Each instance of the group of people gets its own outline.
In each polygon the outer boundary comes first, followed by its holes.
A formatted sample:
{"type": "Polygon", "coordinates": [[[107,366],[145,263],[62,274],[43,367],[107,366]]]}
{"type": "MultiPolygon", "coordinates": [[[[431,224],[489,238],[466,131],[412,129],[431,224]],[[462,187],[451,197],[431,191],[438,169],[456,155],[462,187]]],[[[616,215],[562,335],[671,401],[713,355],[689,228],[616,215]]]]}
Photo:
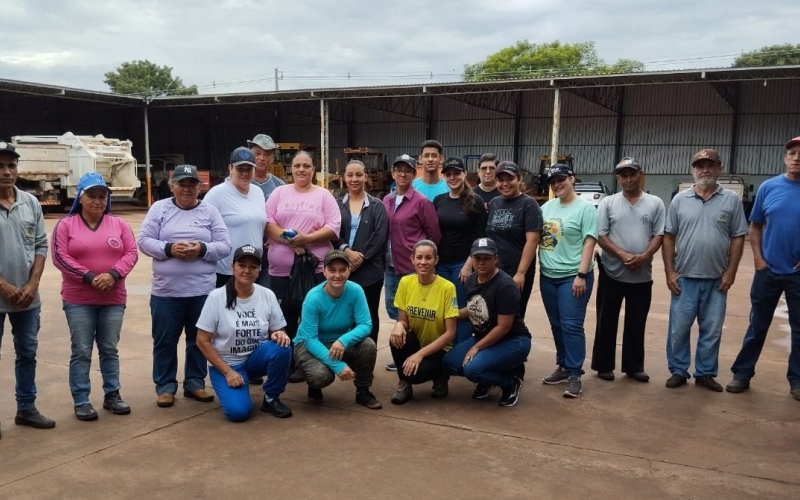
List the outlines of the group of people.
{"type": "MultiPolygon", "coordinates": [[[[532,340],[524,318],[533,287],[538,256],[540,292],[556,348],[556,369],[542,380],[546,384],[565,384],[564,397],[580,397],[586,352],[585,317],[597,274],[597,320],[591,367],[602,380],[614,380],[617,330],[622,302],[626,301],[621,371],[634,380],[648,382],[644,366],[644,334],[653,290],[652,259],[661,249],[671,298],[667,345],[670,389],[687,384],[691,362],[690,331],[696,319],[699,329],[693,374],[696,384],[718,392],[718,356],[727,292],[734,283],[748,228],[740,199],[717,184],[723,162],[714,150],[702,149],[691,160],[694,188],[677,194],[667,211],[660,199],[642,191],[644,169],[635,158],[625,157],[614,169],[623,191],[604,199],[597,210],[574,192],[575,174],[566,164],[553,165],[545,176],[554,197],[541,206],[525,193],[520,166],[485,153],[478,162],[479,185],[470,187],[463,159],[445,156],[440,142],[423,141],[418,157],[402,154],[391,165],[395,189],[381,200],[370,195],[366,165],[354,159],[344,167],[346,194],[339,199],[314,183],[314,157],[302,150],[292,159],[290,185],[269,173],[278,146],[262,133],[231,153],[228,178],[200,200],[200,180],[195,165],[178,165],[168,181],[172,196],[152,204],[137,238],[125,220],[112,214],[110,189],[97,173],[82,176],[71,213],[56,224],[51,240],[52,260],[62,274],[62,301],[71,339],[69,383],[77,419],[94,420],[99,417],[90,400],[90,369],[93,345],[97,345],[103,384],[103,408],[116,415],[132,411],[120,394],[118,345],[126,302],[125,279],[137,263],[139,251],[152,258],[151,316],[153,343],[153,377],[157,407],[172,407],[179,387],[177,345],[184,336],[183,396],[200,402],[218,401],[230,421],[245,421],[253,410],[248,384],[263,385],[262,410],[282,419],[293,413],[280,399],[288,382],[306,382],[309,403],[322,403],[323,389],[338,379],[354,383],[356,403],[375,410],[383,406],[371,390],[376,362],[381,292],[388,316],[395,322],[388,340],[398,382],[390,402],[403,405],[414,398],[414,386],[431,382],[431,397],[446,398],[450,376],[463,376],[475,384],[472,398],[485,399],[498,387],[500,407],[517,404],[532,340]],[[311,272],[303,297],[297,300],[295,277],[304,266],[311,272]]],[[[747,390],[781,293],[786,295],[792,339],[788,373],[791,394],[800,401],[800,224],[800,137],[786,143],[785,174],[761,184],[748,227],[755,260],[750,323],[727,390],[735,393],[747,390]]],[[[40,307],[38,289],[49,244],[37,199],[15,187],[18,154],[10,143],[0,142],[0,340],[6,315],[10,319],[16,354],[17,424],[49,429],[56,423],[36,410],[35,366],[40,307]]]]}

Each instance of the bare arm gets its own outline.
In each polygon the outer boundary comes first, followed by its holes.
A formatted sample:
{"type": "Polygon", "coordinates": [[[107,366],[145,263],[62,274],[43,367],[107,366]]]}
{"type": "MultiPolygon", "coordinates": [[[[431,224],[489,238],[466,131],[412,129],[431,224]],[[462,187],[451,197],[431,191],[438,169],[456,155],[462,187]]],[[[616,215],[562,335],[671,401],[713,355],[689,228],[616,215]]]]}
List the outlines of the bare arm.
{"type": "Polygon", "coordinates": [[[29,281],[19,289],[19,293],[16,304],[19,308],[24,309],[28,307],[33,301],[35,299],[43,271],[46,258],[42,255],[36,253],[31,271],[29,275],[29,281]]]}
{"type": "Polygon", "coordinates": [[[719,291],[725,291],[729,290],[735,281],[736,275],[743,252],[744,246],[744,236],[739,236],[731,239],[729,250],[729,264],[722,276],[719,291]]]}
{"type": "Polygon", "coordinates": [[[662,255],[664,263],[667,285],[671,292],[676,295],[680,294],[681,290],[678,284],[678,274],[674,268],[675,250],[675,235],[665,232],[662,243],[662,255]]]}
{"type": "Polygon", "coordinates": [[[762,250],[762,246],[763,224],[752,222],[751,221],[749,229],[749,235],[751,248],[753,253],[755,270],[764,270],[768,265],[763,256],[762,250]]]}

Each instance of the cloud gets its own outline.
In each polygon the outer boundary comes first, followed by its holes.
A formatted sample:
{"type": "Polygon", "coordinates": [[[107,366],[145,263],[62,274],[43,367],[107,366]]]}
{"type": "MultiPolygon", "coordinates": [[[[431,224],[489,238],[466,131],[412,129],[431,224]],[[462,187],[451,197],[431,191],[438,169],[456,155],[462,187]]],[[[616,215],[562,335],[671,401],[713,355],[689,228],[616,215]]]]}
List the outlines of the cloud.
{"type": "Polygon", "coordinates": [[[190,3],[151,0],[57,1],[7,0],[4,4],[4,29],[1,35],[0,77],[107,91],[102,75],[126,61],[144,59],[172,67],[174,75],[209,92],[272,90],[274,67],[282,72],[281,88],[369,85],[458,80],[464,64],[475,62],[523,38],[539,44],[557,39],[566,42],[595,41],[600,56],[610,63],[620,58],[640,59],[651,69],[729,66],[735,54],[772,44],[797,42],[795,27],[785,19],[800,18],[800,4],[778,0],[724,0],[655,2],[650,0],[560,1],[508,0],[500,3],[475,0],[430,2],[423,0],[384,2],[300,0],[289,2],[273,0],[197,0],[190,3]]]}

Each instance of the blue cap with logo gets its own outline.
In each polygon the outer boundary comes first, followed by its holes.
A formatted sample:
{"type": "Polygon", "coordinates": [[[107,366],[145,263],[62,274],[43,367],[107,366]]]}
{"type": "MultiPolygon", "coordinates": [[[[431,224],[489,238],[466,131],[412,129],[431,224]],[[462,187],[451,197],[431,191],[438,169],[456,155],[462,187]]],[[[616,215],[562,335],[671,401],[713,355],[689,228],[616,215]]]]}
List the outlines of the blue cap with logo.
{"type": "Polygon", "coordinates": [[[80,177],[77,186],[76,198],[69,212],[70,215],[75,214],[81,211],[80,198],[85,191],[94,188],[102,188],[108,193],[107,204],[104,213],[109,213],[111,206],[111,192],[102,176],[96,172],[89,172],[80,177]]]}
{"type": "Polygon", "coordinates": [[[254,167],[256,166],[255,162],[256,160],[254,155],[250,149],[246,147],[238,147],[231,153],[230,160],[230,164],[234,167],[236,167],[244,165],[248,165],[254,167]]]}
{"type": "Polygon", "coordinates": [[[548,182],[558,177],[568,177],[574,175],[573,171],[565,164],[558,163],[552,166],[547,172],[547,178],[548,182]]]}

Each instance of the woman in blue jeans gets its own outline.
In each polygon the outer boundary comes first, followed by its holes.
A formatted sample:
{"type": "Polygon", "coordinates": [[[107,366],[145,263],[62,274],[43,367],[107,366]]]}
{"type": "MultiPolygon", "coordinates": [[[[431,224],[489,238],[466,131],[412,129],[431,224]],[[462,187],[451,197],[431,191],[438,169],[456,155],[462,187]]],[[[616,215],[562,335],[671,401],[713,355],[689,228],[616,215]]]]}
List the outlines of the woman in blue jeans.
{"type": "Polygon", "coordinates": [[[291,356],[291,341],[285,330],[286,322],[275,294],[270,290],[254,283],[259,276],[262,254],[260,240],[252,245],[245,245],[235,250],[232,265],[233,276],[224,287],[213,290],[208,296],[198,320],[197,346],[210,364],[209,373],[212,386],[217,395],[224,414],[230,421],[241,422],[248,418],[253,407],[247,381],[254,377],[268,377],[263,386],[264,396],[260,410],[270,413],[279,418],[292,417],[292,411],[278,399],[286,387],[291,356]]]}
{"type": "Polygon", "coordinates": [[[575,177],[570,168],[563,164],[556,164],[548,170],[547,180],[556,198],[549,201],[541,207],[544,220],[542,238],[539,246],[540,278],[540,292],[551,327],[556,348],[557,368],[553,373],[542,380],[546,384],[567,383],[563,396],[571,399],[580,397],[582,390],[581,378],[586,352],[584,325],[586,311],[594,280],[593,269],[593,254],[598,235],[598,217],[594,206],[577,196],[574,190],[575,177]]]}
{"type": "Polygon", "coordinates": [[[519,311],[521,293],[512,278],[498,267],[498,251],[496,243],[488,238],[479,238],[472,245],[470,255],[476,272],[466,279],[467,306],[459,310],[459,319],[469,319],[473,335],[451,349],[444,357],[444,368],[454,374],[465,377],[476,384],[472,397],[476,399],[486,399],[492,386],[498,386],[503,391],[498,405],[508,407],[516,405],[522,381],[517,375],[531,348],[531,336],[519,311]]]}
{"type": "MultiPolygon", "coordinates": [[[[449,158],[444,164],[442,172],[450,192],[436,196],[433,201],[437,214],[441,235],[439,262],[436,266],[436,274],[455,284],[459,310],[467,304],[464,284],[473,271],[473,266],[469,252],[470,246],[476,239],[485,236],[487,217],[485,206],[482,200],[466,183],[466,168],[462,158],[449,158]]],[[[463,342],[471,336],[470,322],[461,320],[458,324],[455,343],[463,342]]]]}

